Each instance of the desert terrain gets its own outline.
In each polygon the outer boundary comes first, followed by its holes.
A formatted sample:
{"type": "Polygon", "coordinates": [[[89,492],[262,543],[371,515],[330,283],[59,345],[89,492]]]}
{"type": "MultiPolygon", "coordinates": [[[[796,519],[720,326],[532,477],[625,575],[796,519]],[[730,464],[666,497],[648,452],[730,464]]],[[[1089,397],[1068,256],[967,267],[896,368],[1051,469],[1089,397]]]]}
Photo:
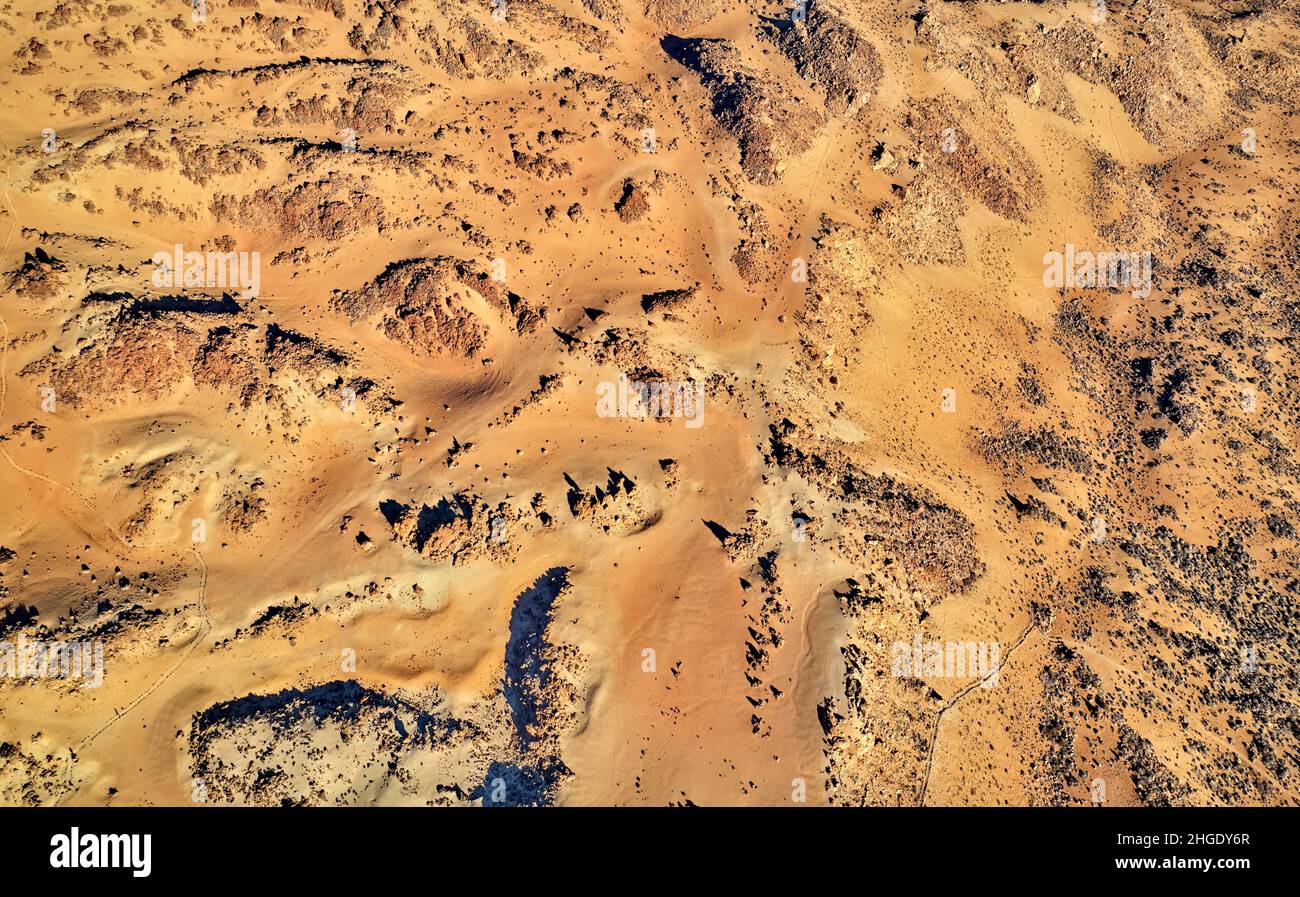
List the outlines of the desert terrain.
{"type": "Polygon", "coordinates": [[[810,0],[806,5],[746,0],[6,0],[1,4],[0,435],[0,805],[1272,806],[1300,802],[1300,127],[1300,4],[1293,0],[810,0]]]}

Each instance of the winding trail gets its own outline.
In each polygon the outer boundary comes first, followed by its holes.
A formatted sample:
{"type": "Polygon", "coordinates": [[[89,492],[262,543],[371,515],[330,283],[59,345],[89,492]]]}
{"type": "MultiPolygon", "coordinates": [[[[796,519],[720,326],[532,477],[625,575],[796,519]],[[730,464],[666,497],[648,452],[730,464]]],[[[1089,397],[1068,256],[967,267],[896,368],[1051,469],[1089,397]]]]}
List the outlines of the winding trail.
{"type": "MultiPolygon", "coordinates": [[[[186,663],[212,627],[207,601],[208,568],[205,560],[197,548],[192,546],[190,550],[200,569],[198,602],[203,622],[182,655],[167,671],[121,710],[90,733],[69,752],[69,786],[72,785],[72,769],[76,754],[90,745],[101,735],[146,700],[186,663]]],[[[120,557],[129,557],[136,549],[98,510],[92,502],[75,489],[16,462],[7,449],[0,446],[0,454],[13,470],[24,476],[38,480],[75,498],[110,533],[123,550],[112,552],[120,557]]],[[[8,144],[0,141],[5,157],[4,199],[12,219],[0,255],[0,259],[6,258],[17,223],[17,212],[10,195],[12,151],[8,144]]],[[[2,424],[7,403],[7,360],[10,338],[6,319],[0,314],[0,416],[2,424]]],[[[71,787],[55,803],[60,804],[76,790],[71,787]]]]}
{"type": "Polygon", "coordinates": [[[200,567],[199,604],[203,619],[202,624],[179,659],[158,679],[143,692],[112,717],[93,731],[77,745],[76,751],[82,751],[108,729],[127,715],[165,683],[189,658],[205,636],[211,629],[211,619],[208,613],[206,602],[206,593],[208,577],[208,570],[205,560],[195,547],[190,550],[200,567]]]}
{"type": "Polygon", "coordinates": [[[1037,627],[1037,622],[1031,622],[1010,647],[996,670],[984,677],[969,684],[958,692],[939,709],[933,722],[926,760],[926,765],[922,788],[917,806],[924,806],[932,772],[934,755],[940,725],[944,714],[975,689],[1001,674],[1016,650],[1037,627]]]}

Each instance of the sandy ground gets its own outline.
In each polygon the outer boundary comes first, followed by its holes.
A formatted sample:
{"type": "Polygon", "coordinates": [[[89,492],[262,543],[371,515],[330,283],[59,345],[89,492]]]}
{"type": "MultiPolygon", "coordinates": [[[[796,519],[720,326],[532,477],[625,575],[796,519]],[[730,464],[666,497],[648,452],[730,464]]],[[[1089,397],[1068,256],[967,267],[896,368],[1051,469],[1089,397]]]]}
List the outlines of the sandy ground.
{"type": "Polygon", "coordinates": [[[0,802],[20,804],[1287,804],[1297,802],[1297,387],[1300,29],[1295,2],[1152,0],[1110,4],[853,0],[809,4],[594,0],[358,4],[350,0],[210,0],[200,17],[183,3],[19,3],[0,6],[4,175],[0,389],[0,802]],[[102,650],[102,684],[5,668],[20,643],[102,650]],[[171,279],[154,254],[237,253],[258,282],[171,279]],[[1046,279],[1048,253],[1129,253],[1128,280],[1046,279]],[[620,413],[619,378],[703,398],[658,420],[620,413]]]}

